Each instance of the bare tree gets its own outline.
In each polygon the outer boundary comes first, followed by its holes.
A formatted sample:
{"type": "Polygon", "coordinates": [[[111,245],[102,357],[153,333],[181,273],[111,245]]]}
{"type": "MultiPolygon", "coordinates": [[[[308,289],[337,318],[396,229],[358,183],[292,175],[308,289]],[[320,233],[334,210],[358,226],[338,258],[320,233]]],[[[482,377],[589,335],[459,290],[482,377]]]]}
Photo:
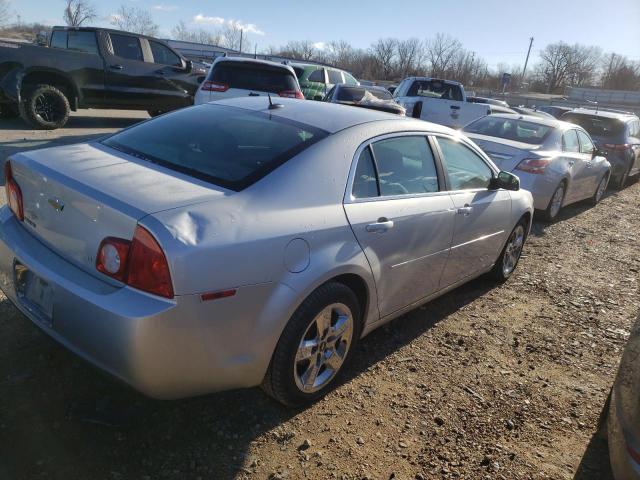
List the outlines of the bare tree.
{"type": "Polygon", "coordinates": [[[137,7],[128,7],[122,4],[121,6],[116,14],[112,16],[111,23],[119,28],[119,29],[139,34],[153,36],[157,35],[159,28],[157,24],[153,20],[150,13],[147,11],[137,7]]]}
{"type": "Polygon", "coordinates": [[[304,41],[291,41],[286,44],[281,51],[281,55],[290,57],[306,61],[312,60],[316,58],[317,54],[317,50],[314,46],[313,42],[306,40],[304,41]]]}
{"type": "Polygon", "coordinates": [[[9,21],[12,15],[10,8],[10,5],[9,0],[0,0],[0,26],[9,23],[9,21]]]}
{"type": "Polygon", "coordinates": [[[211,32],[203,29],[191,30],[184,21],[180,21],[172,30],[172,35],[174,39],[210,45],[221,45],[221,36],[219,32],[215,31],[211,32]]]}
{"type": "Polygon", "coordinates": [[[385,39],[380,39],[370,47],[370,52],[376,63],[377,69],[383,80],[391,79],[392,73],[395,69],[395,61],[397,40],[392,38],[383,38],[385,39]]]}
{"type": "Polygon", "coordinates": [[[399,76],[403,78],[415,72],[421,65],[424,54],[423,44],[418,38],[411,38],[406,40],[400,40],[396,41],[397,68],[399,76]]]}
{"type": "Polygon", "coordinates": [[[455,58],[463,48],[460,41],[448,35],[439,33],[432,39],[425,41],[425,55],[431,75],[437,77],[445,77],[448,71],[452,68],[455,58]]]}
{"type": "Polygon", "coordinates": [[[97,12],[91,3],[87,0],[67,0],[67,4],[63,16],[65,23],[69,26],[80,26],[85,22],[93,20],[97,17],[97,12]]]}
{"type": "Polygon", "coordinates": [[[629,61],[627,57],[615,53],[611,53],[604,56],[602,60],[603,73],[602,74],[602,86],[609,89],[630,90],[640,89],[640,63],[634,63],[629,61]]]}

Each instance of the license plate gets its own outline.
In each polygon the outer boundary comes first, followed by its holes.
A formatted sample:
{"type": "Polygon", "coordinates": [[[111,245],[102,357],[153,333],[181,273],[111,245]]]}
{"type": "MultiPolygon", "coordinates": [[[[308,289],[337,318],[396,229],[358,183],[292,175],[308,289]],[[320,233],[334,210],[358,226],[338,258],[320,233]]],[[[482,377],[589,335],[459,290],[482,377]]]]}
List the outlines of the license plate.
{"type": "Polygon", "coordinates": [[[53,301],[54,291],[52,285],[29,270],[22,264],[16,263],[15,267],[16,289],[18,294],[27,308],[38,316],[41,320],[50,325],[53,313],[53,301]]]}

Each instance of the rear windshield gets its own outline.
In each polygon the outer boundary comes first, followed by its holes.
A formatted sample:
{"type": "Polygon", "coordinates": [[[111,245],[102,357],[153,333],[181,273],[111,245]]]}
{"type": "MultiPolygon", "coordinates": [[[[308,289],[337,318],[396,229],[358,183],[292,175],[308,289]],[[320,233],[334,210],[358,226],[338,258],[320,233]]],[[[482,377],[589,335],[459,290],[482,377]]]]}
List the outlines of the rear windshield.
{"type": "Polygon", "coordinates": [[[473,122],[465,127],[463,130],[468,133],[480,134],[515,141],[536,145],[542,144],[547,138],[553,127],[523,120],[490,116],[486,116],[473,122]]]}
{"type": "Polygon", "coordinates": [[[608,136],[621,134],[624,130],[624,123],[620,120],[613,118],[608,118],[592,115],[588,115],[572,113],[567,113],[562,116],[561,120],[581,126],[591,135],[596,136],[608,136]]]}
{"type": "Polygon", "coordinates": [[[358,102],[362,100],[365,95],[367,91],[379,99],[387,100],[392,98],[391,94],[387,91],[374,89],[368,89],[360,87],[341,87],[338,92],[337,99],[339,101],[347,101],[358,102]]]}
{"type": "Polygon", "coordinates": [[[180,110],[134,126],[103,140],[103,144],[136,157],[235,191],[241,190],[251,185],[302,151],[328,135],[325,131],[303,124],[276,117],[269,114],[219,105],[206,104],[180,110]]]}
{"type": "Polygon", "coordinates": [[[288,69],[248,62],[220,62],[213,67],[208,80],[218,83],[227,85],[230,88],[234,88],[259,91],[273,93],[278,93],[286,91],[295,91],[299,90],[295,77],[288,69]]]}

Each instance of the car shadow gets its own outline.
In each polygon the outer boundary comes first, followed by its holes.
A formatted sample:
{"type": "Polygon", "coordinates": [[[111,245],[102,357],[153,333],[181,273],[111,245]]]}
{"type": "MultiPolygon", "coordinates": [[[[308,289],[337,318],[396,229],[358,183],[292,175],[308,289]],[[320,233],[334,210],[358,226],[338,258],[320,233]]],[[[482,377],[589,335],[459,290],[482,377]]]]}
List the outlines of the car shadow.
{"type": "Polygon", "coordinates": [[[592,437],[583,455],[573,480],[614,480],[609,461],[609,456],[607,442],[599,433],[595,433],[592,437]]]}
{"type": "MultiPolygon", "coordinates": [[[[302,411],[284,407],[266,396],[257,388],[218,393],[184,400],[160,401],[147,398],[97,370],[63,348],[35,327],[6,301],[0,303],[0,319],[3,323],[4,337],[11,336],[13,340],[0,346],[0,444],[4,445],[4,468],[10,477],[31,478],[39,475],[49,479],[84,478],[205,478],[232,479],[250,471],[252,462],[250,447],[254,441],[266,437],[281,444],[281,448],[295,449],[302,438],[293,438],[295,433],[279,427],[302,411]]],[[[495,287],[493,282],[481,277],[426,305],[412,311],[365,337],[355,349],[353,359],[341,376],[338,389],[432,328],[450,315],[495,287]]],[[[318,416],[341,414],[334,411],[324,411],[321,399],[316,406],[318,416]]]]}
{"type": "MultiPolygon", "coordinates": [[[[64,132],[65,129],[120,129],[128,127],[147,119],[143,117],[126,117],[88,116],[85,114],[80,116],[70,116],[68,121],[65,126],[61,129],[56,130],[56,132],[64,132]]],[[[0,119],[0,131],[5,130],[18,130],[33,131],[32,128],[19,118],[14,118],[10,119],[0,119]]]]}

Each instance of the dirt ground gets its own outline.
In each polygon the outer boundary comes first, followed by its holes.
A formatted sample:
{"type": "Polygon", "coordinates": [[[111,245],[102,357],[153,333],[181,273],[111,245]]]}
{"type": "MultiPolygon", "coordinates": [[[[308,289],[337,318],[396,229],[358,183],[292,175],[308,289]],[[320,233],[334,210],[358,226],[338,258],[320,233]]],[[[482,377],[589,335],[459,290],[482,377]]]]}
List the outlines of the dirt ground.
{"type": "MultiPolygon", "coordinates": [[[[601,480],[610,478],[606,443],[594,434],[629,330],[638,313],[640,182],[620,192],[610,192],[596,209],[580,203],[565,210],[553,226],[536,222],[516,274],[501,287],[481,278],[392,322],[361,341],[339,386],[322,401],[304,410],[288,410],[266,397],[257,389],[221,393],[187,400],[164,402],[147,399],[100,372],[61,347],[28,321],[0,293],[0,479],[317,479],[420,479],[443,478],[490,479],[560,479],[601,480]]],[[[24,130],[13,139],[20,126],[0,127],[0,154],[26,148],[41,135],[24,130]]],[[[92,129],[101,122],[82,119],[76,139],[97,135],[92,129]]],[[[64,130],[42,143],[64,141],[64,130]]]]}

